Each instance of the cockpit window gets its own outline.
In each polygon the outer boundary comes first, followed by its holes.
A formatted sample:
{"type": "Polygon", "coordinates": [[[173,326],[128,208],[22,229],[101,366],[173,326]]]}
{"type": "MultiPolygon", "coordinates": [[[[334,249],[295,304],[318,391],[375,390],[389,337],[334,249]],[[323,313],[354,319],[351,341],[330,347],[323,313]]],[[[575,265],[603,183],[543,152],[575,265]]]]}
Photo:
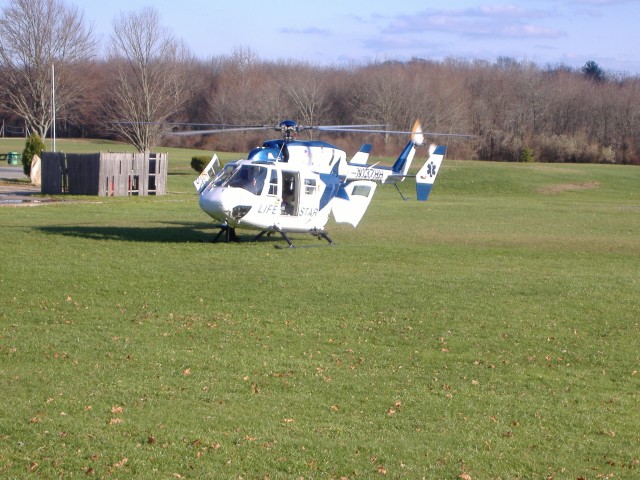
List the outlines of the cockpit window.
{"type": "Polygon", "coordinates": [[[267,168],[263,166],[251,165],[242,165],[235,170],[225,186],[237,188],[242,188],[254,194],[259,195],[263,189],[267,174],[267,168]]]}

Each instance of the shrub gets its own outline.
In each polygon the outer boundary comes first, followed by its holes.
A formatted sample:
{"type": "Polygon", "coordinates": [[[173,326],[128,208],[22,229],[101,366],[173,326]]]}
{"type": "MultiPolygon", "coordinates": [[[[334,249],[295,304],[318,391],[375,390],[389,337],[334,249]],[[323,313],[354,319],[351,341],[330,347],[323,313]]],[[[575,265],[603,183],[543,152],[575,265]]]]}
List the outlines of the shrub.
{"type": "Polygon", "coordinates": [[[535,148],[538,153],[537,160],[541,162],[588,163],[616,163],[616,151],[611,147],[601,147],[592,141],[584,134],[577,134],[572,136],[562,135],[554,135],[548,136],[542,135],[537,138],[535,148]]]}
{"type": "Polygon", "coordinates": [[[45,149],[45,145],[43,141],[39,135],[33,132],[26,141],[24,150],[22,154],[22,158],[23,170],[26,176],[30,177],[31,163],[34,155],[40,156],[42,151],[45,149]]]}
{"type": "Polygon", "coordinates": [[[616,163],[616,155],[614,150],[611,146],[607,146],[602,149],[601,154],[601,161],[604,163],[612,163],[610,164],[616,163]]]}
{"type": "Polygon", "coordinates": [[[210,157],[206,156],[194,156],[191,160],[191,166],[197,173],[201,173],[207,165],[211,159],[210,157]]]}
{"type": "Polygon", "coordinates": [[[576,138],[565,135],[553,135],[549,136],[541,135],[537,140],[537,144],[538,158],[540,162],[549,163],[576,162],[579,155],[579,150],[576,138]]]}
{"type": "Polygon", "coordinates": [[[479,157],[484,160],[502,161],[509,162],[515,162],[520,160],[520,154],[522,150],[522,142],[520,138],[502,131],[501,130],[492,131],[485,135],[481,142],[479,150],[479,157]]]}

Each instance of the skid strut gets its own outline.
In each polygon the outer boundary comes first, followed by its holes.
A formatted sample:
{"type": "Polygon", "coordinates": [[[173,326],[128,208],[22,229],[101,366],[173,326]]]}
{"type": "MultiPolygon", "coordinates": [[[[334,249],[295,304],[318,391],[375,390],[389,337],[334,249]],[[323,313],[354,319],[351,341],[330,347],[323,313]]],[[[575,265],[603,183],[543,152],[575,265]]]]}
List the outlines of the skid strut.
{"type": "Polygon", "coordinates": [[[223,224],[217,225],[220,230],[214,238],[213,243],[217,242],[224,234],[224,241],[227,243],[234,242],[238,242],[239,240],[236,234],[235,228],[227,226],[229,224],[223,224]]]}
{"type": "Polygon", "coordinates": [[[310,233],[314,236],[319,239],[323,239],[327,241],[329,245],[334,245],[333,241],[332,240],[324,230],[312,230],[310,233]]]}

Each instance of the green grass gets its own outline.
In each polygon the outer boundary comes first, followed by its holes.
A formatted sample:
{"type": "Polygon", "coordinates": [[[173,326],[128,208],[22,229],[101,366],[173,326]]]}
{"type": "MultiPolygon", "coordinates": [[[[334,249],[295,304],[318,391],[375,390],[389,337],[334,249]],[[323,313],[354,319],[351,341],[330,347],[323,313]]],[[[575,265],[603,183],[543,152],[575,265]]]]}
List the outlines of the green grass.
{"type": "MultiPolygon", "coordinates": [[[[358,229],[332,223],[327,226],[337,247],[277,251],[278,239],[227,245],[205,243],[214,233],[192,190],[191,152],[170,150],[169,192],[165,197],[81,198],[34,207],[0,207],[2,274],[0,278],[0,476],[4,478],[45,477],[186,478],[456,478],[466,472],[472,479],[595,478],[637,478],[640,472],[640,353],[640,169],[621,166],[506,164],[446,161],[428,203],[403,202],[394,189],[381,186],[358,229]]],[[[295,235],[297,244],[318,243],[295,235]]]]}

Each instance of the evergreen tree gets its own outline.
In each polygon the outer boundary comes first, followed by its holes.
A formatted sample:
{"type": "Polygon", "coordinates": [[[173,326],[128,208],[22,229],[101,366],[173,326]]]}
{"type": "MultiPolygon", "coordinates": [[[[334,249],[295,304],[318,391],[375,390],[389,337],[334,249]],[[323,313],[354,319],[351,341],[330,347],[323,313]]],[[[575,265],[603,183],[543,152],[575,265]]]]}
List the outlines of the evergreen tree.
{"type": "Polygon", "coordinates": [[[45,145],[43,141],[40,136],[36,133],[32,133],[26,141],[25,146],[22,157],[23,170],[26,176],[30,177],[31,169],[31,163],[34,155],[40,156],[42,151],[45,149],[45,145]]]}
{"type": "Polygon", "coordinates": [[[600,83],[606,81],[606,75],[603,69],[594,61],[590,60],[583,66],[581,70],[582,74],[592,81],[600,83]]]}

